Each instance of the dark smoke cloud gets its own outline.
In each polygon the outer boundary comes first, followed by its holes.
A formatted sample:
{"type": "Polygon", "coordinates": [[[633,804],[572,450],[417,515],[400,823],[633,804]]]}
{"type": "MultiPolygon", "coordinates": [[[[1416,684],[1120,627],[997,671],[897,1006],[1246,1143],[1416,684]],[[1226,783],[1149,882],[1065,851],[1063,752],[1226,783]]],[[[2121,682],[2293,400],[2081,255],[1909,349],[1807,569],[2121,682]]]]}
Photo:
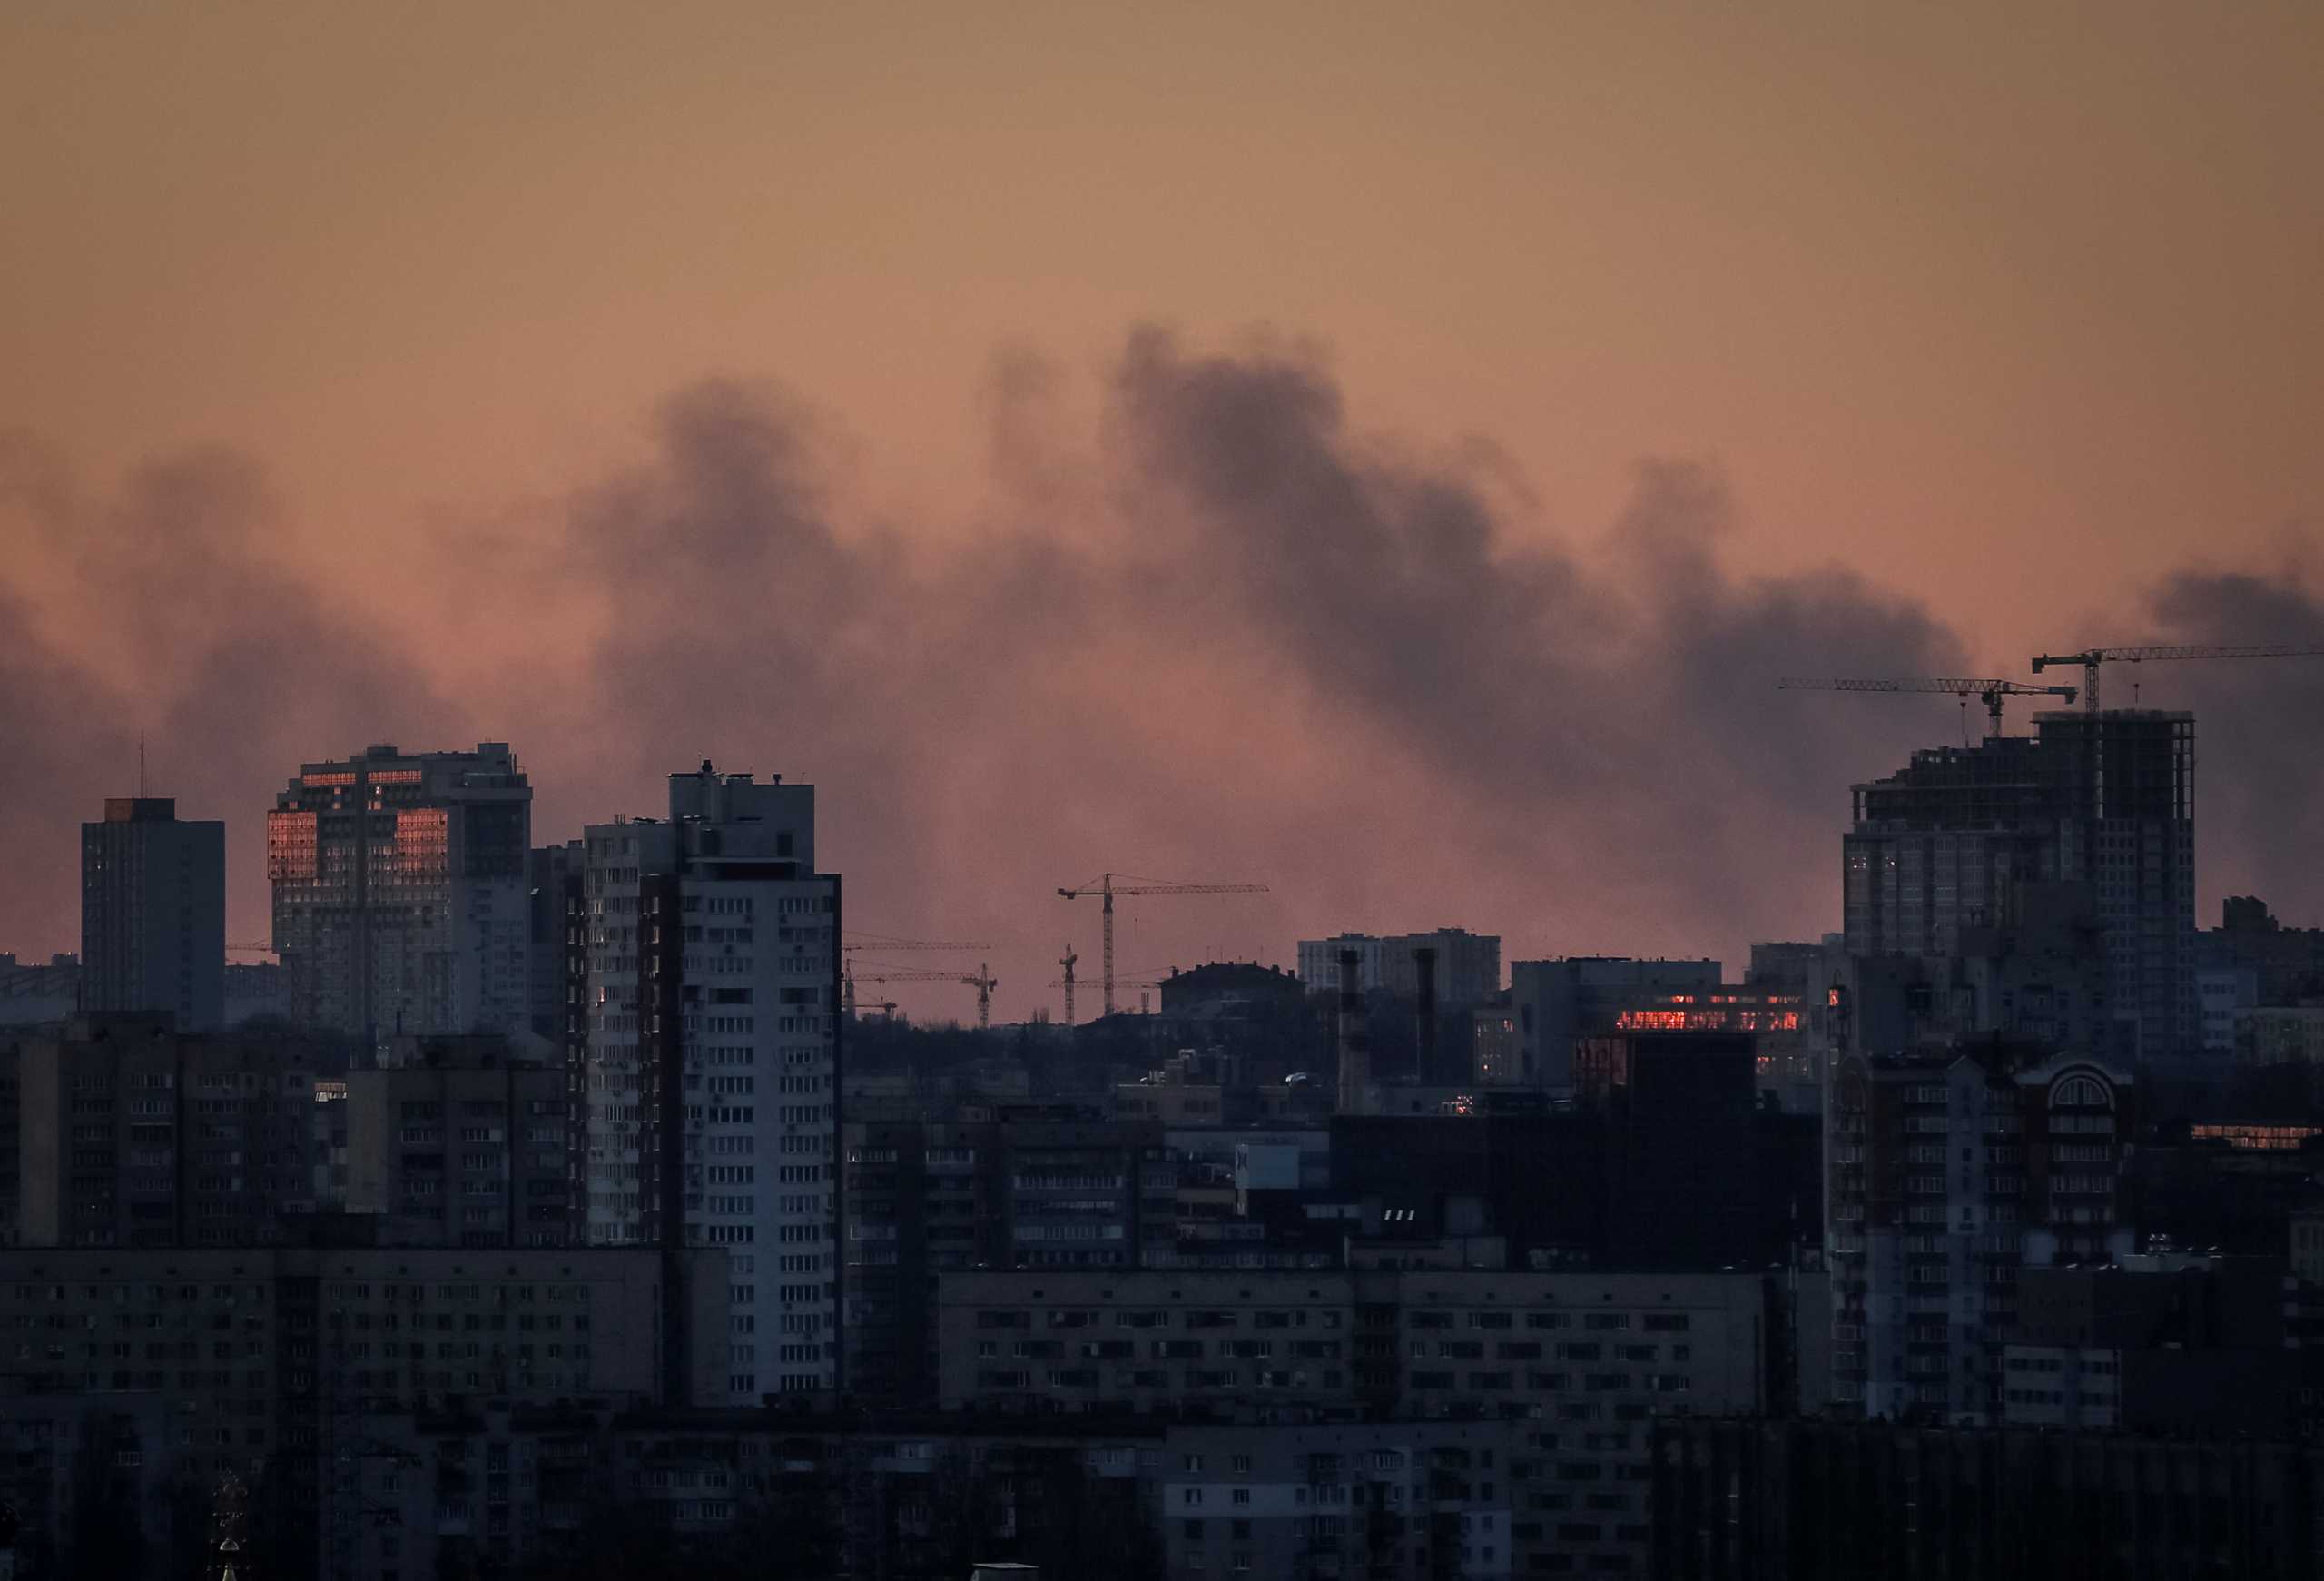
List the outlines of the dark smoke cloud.
{"type": "MultiPolygon", "coordinates": [[[[2206,899],[2226,894],[2260,894],[2288,921],[2310,925],[2324,921],[2324,745],[2316,727],[2324,718],[2324,656],[2240,660],[2200,660],[2107,667],[2102,684],[2106,706],[2191,708],[2196,716],[2198,857],[2206,899]]],[[[2181,570],[2160,583],[2150,601],[2151,627],[2122,640],[2238,645],[2286,644],[2324,648],[2324,601],[2316,586],[2312,554],[2298,548],[2273,574],[2209,570],[2181,570]]]]}
{"type": "Polygon", "coordinates": [[[23,439],[13,440],[0,499],[13,536],[61,548],[69,588],[46,598],[39,626],[0,607],[0,635],[7,638],[0,748],[9,762],[3,822],[8,850],[38,852],[44,883],[0,886],[0,939],[64,949],[77,943],[77,823],[100,815],[103,798],[135,790],[141,742],[151,766],[151,793],[178,798],[180,816],[227,818],[231,937],[263,939],[268,932],[262,810],[300,762],[402,733],[456,733],[465,727],[458,712],[434,697],[409,653],[382,635],[395,617],[333,602],[284,559],[285,529],[254,462],[226,450],[202,450],[137,469],[113,499],[94,499],[80,491],[58,459],[23,439]]]}
{"type": "MultiPolygon", "coordinates": [[[[0,722],[12,769],[0,828],[12,849],[72,839],[137,727],[164,732],[187,812],[231,818],[238,935],[264,931],[261,811],[296,763],[390,735],[409,746],[512,738],[535,774],[539,837],[659,806],[662,776],[707,758],[822,786],[824,859],[847,872],[852,920],[881,930],[990,938],[1009,1013],[1043,1003],[1065,939],[1096,976],[1096,915],[1052,893],[1105,870],[1266,881],[1265,898],[1124,904],[1124,972],[1223,954],[1284,958],[1303,933],[1461,924],[1503,932],[1512,954],[1600,949],[1736,953],[1748,938],[1811,935],[1833,926],[1846,788],[1982,720],[1945,702],[1776,692],[1777,677],[1960,674],[1982,667],[1931,611],[1843,568],[1772,578],[1734,568],[1737,506],[1713,469],[1673,460],[1642,464],[1629,507],[1596,539],[1568,540],[1489,443],[1437,453],[1360,430],[1321,356],[1272,341],[1206,355],[1148,329],[1131,335],[1088,417],[1075,415],[1079,385],[1029,352],[1001,357],[987,390],[991,496],[961,520],[897,532],[852,512],[841,449],[802,403],[768,386],[706,380],[662,403],[641,457],[544,510],[515,509],[445,537],[434,594],[377,608],[326,593],[288,558],[291,537],[250,462],[210,451],[142,470],[109,502],[84,503],[54,465],[14,469],[10,518],[74,549],[78,631],[0,605],[0,722]],[[475,657],[393,634],[477,633],[475,657]]],[[[2303,584],[2191,571],[2163,586],[2146,618],[2171,634],[2324,631],[2303,584]]],[[[2270,871],[2316,845],[2312,795],[2288,817],[2260,781],[2206,792],[2205,851],[2227,873],[2270,871]]],[[[2220,672],[2202,684],[2208,786],[2230,750],[2309,792],[2323,756],[2220,672]]],[[[71,941],[70,862],[0,893],[0,941],[71,941]]],[[[933,1013],[965,1009],[966,993],[897,993],[933,1013]]]]}

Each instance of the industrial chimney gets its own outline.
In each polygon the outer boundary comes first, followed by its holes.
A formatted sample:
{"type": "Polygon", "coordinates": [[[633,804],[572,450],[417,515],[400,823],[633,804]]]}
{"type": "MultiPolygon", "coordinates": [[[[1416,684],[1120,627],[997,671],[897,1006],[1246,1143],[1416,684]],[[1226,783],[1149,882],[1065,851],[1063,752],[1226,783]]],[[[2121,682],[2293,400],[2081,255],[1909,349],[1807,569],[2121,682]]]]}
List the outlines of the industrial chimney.
{"type": "Polygon", "coordinates": [[[1337,1027],[1339,1081],[1337,1113],[1357,1115],[1368,1113],[1371,1076],[1365,1002],[1360,981],[1361,953],[1345,947],[1338,952],[1339,1003],[1337,1027]]]}

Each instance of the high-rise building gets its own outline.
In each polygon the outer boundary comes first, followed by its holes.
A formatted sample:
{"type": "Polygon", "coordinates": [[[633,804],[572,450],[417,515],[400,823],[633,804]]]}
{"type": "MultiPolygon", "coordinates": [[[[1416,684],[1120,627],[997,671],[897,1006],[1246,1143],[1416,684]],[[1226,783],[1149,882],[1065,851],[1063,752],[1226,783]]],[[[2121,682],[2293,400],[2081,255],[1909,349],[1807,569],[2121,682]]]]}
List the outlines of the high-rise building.
{"type": "Polygon", "coordinates": [[[474,752],[408,754],[383,744],[347,760],[304,765],[269,814],[269,871],[273,891],[273,940],[288,974],[289,1010],[295,1020],[376,1040],[392,1035],[517,1030],[528,1018],[530,910],[527,893],[531,787],[506,743],[481,743],[474,752]]]}
{"type": "Polygon", "coordinates": [[[1855,825],[1843,842],[1845,946],[1850,956],[1954,957],[1965,953],[1965,934],[2014,925],[2035,886],[2072,885],[2094,924],[2103,954],[2101,1049],[2093,1051],[2125,1060],[2195,1052],[2201,1044],[2194,984],[2192,716],[2181,712],[2115,710],[2041,714],[2034,737],[1995,737],[1973,747],[1918,751],[1905,768],[1886,779],[1854,787],[1855,825]]]}
{"type": "Polygon", "coordinates": [[[82,825],[82,1009],[93,1013],[169,1013],[187,1031],[209,1031],[222,1025],[224,1010],[225,901],[224,825],[218,821],[178,821],[173,798],[106,798],[103,820],[82,825]]]}
{"type": "Polygon", "coordinates": [[[721,1246],[732,1256],[727,1380],[734,1403],[756,1405],[763,1394],[832,1390],[840,1379],[838,1216],[840,877],[815,870],[813,787],[716,772],[705,762],[699,771],[670,776],[668,820],[635,819],[589,826],[585,840],[587,941],[586,1080],[586,1236],[591,1245],[721,1246]]]}
{"type": "Polygon", "coordinates": [[[1870,1417],[1926,1416],[1973,1424],[2001,1420],[2004,1347],[2015,1326],[2019,1269],[2115,1261],[2132,1251],[2132,1230],[2122,1221],[2118,1184],[2132,1129],[2130,1079],[2087,1060],[1991,1044],[1957,1056],[1843,1056],[1835,1071],[1827,1125],[1827,1252],[1833,1282],[1832,1366],[1837,1402],[1870,1417]]]}

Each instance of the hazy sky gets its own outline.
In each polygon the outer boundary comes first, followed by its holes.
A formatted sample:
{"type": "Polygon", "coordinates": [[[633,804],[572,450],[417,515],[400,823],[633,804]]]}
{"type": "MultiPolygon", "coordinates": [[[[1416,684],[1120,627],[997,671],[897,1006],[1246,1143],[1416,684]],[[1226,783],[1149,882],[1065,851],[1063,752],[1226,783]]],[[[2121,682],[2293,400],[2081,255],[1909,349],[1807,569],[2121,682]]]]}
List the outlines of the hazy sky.
{"type": "MultiPolygon", "coordinates": [[[[393,733],[405,746],[507,737],[536,769],[541,836],[660,800],[655,774],[704,756],[816,780],[863,925],[991,938],[1006,1013],[1042,1002],[1066,938],[1095,965],[1095,917],[1049,894],[1107,868],[1269,881],[1265,902],[1153,904],[1123,967],[1288,953],[1300,933],[1466,922],[1509,934],[1511,951],[1738,952],[1748,934],[1831,927],[1846,785],[1960,728],[1951,704],[1770,696],[1777,673],[1997,666],[2076,638],[2263,638],[2316,631],[2306,532],[2323,501],[2324,8],[2305,5],[76,5],[25,0],[0,18],[0,949],[73,944],[73,823],[126,784],[141,729],[192,813],[231,817],[232,937],[265,934],[259,811],[294,764],[393,733]]],[[[2238,798],[2234,733],[2206,736],[2206,883],[2324,908],[2312,847],[2266,844],[2309,822],[2315,762],[2276,765],[2296,815],[2238,798]]],[[[2230,711],[2312,677],[2145,675],[2144,697],[2230,711]]]]}

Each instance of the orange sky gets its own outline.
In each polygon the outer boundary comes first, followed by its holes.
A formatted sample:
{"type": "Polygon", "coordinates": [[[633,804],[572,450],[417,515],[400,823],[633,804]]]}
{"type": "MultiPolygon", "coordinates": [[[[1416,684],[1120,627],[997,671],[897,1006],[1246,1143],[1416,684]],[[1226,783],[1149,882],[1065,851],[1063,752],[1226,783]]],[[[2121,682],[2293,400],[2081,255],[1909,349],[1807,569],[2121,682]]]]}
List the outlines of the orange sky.
{"type": "MultiPolygon", "coordinates": [[[[773,378],[819,414],[851,531],[892,529],[900,554],[970,543],[1022,507],[990,474],[985,398],[997,351],[1029,347],[1061,368],[1067,402],[1090,411],[1134,323],[1170,324],[1196,349],[1238,343],[1256,325],[1321,351],[1359,430],[1427,455],[1489,440],[1539,503],[1509,530],[1588,542],[1609,531],[1645,457],[1714,464],[1733,493],[1730,567],[1782,573],[1837,560],[1935,610],[1987,666],[2079,637],[2175,566],[2270,564],[2324,498],[2324,9],[2309,5],[901,6],[795,4],[92,6],[28,1],[0,12],[0,427],[25,429],[98,493],[139,462],[216,442],[256,459],[277,502],[282,562],[427,645],[428,669],[455,687],[464,656],[516,643],[448,600],[428,533],[516,520],[638,458],[655,405],[707,373],[773,378]]],[[[54,642],[110,673],[102,634],[69,618],[70,553],[9,513],[1,579],[34,597],[54,642]]]]}

